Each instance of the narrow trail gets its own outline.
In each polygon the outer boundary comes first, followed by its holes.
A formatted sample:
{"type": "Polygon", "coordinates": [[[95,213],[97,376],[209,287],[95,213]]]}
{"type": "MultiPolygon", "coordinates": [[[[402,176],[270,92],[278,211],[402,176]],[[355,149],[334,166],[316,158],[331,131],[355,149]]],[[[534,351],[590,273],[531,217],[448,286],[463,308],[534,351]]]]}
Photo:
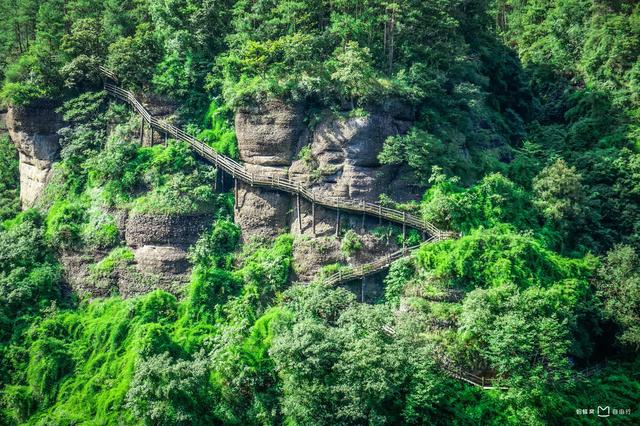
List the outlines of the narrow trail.
{"type": "MultiPolygon", "coordinates": [[[[126,90],[106,80],[103,88],[112,96],[131,105],[134,109],[151,128],[175,139],[186,143],[202,158],[233,177],[252,186],[264,187],[289,193],[305,199],[312,203],[315,223],[315,204],[335,210],[363,214],[403,225],[403,234],[407,225],[429,236],[422,244],[410,247],[406,247],[379,258],[373,262],[342,270],[322,279],[326,285],[340,285],[387,269],[394,261],[409,256],[422,245],[457,237],[456,233],[440,230],[432,224],[407,213],[369,202],[318,196],[298,182],[276,175],[266,174],[257,174],[249,172],[243,164],[216,152],[203,142],[188,134],[181,129],[152,116],[132,92],[126,90]]],[[[479,377],[458,368],[445,357],[435,357],[442,370],[452,377],[472,385],[487,389],[506,389],[494,385],[492,380],[479,377]]],[[[100,70],[106,79],[117,83],[117,76],[101,66],[100,70]]],[[[395,336],[395,330],[387,325],[382,330],[391,336],[395,336]]]]}
{"type": "MultiPolygon", "coordinates": [[[[315,231],[315,206],[317,205],[334,210],[361,214],[382,219],[402,225],[404,234],[407,226],[422,232],[425,239],[421,244],[403,248],[369,263],[344,269],[324,278],[323,282],[327,285],[340,285],[385,270],[395,261],[409,256],[423,245],[458,237],[457,233],[438,229],[435,225],[408,213],[369,202],[320,196],[305,187],[299,182],[273,174],[258,174],[249,172],[243,164],[217,152],[203,142],[188,134],[181,129],[152,116],[133,93],[115,85],[117,77],[106,68],[100,66],[100,70],[105,79],[104,89],[112,96],[131,105],[133,108],[152,129],[178,140],[186,143],[202,158],[228,174],[235,180],[239,180],[252,186],[264,187],[285,192],[303,198],[312,203],[313,221],[315,231]]],[[[435,358],[438,365],[446,374],[458,380],[485,390],[507,390],[499,378],[482,377],[464,370],[443,354],[436,354],[435,358]]],[[[383,326],[383,332],[394,338],[396,333],[392,326],[383,326]]],[[[576,375],[587,376],[595,373],[584,371],[576,375]]]]}
{"type": "MultiPolygon", "coordinates": [[[[312,204],[313,226],[315,231],[315,209],[316,205],[338,211],[338,218],[340,212],[355,213],[386,220],[402,226],[404,236],[407,227],[421,231],[425,239],[425,244],[457,237],[457,233],[440,230],[430,222],[400,210],[388,208],[378,204],[341,198],[321,196],[308,189],[299,182],[274,174],[252,173],[241,163],[217,152],[202,141],[188,134],[181,129],[151,115],[133,93],[118,86],[111,82],[117,82],[117,76],[102,66],[100,70],[105,78],[104,89],[112,96],[129,104],[152,129],[174,139],[185,142],[202,158],[229,175],[235,180],[239,180],[251,186],[262,187],[285,192],[305,199],[312,204]]],[[[392,262],[408,255],[421,245],[399,250],[370,263],[343,270],[325,278],[325,282],[332,285],[337,285],[382,271],[388,268],[392,262]]]]}

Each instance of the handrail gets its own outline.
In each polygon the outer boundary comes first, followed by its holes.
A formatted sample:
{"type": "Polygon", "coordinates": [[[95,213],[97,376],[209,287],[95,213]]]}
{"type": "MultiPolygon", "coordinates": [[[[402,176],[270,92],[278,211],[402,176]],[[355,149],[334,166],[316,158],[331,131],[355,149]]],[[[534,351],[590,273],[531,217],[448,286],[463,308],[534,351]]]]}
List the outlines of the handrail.
{"type": "Polygon", "coordinates": [[[403,248],[378,259],[372,262],[353,267],[348,268],[337,272],[324,278],[323,282],[328,285],[336,285],[356,279],[365,277],[387,269],[394,262],[402,258],[408,257],[419,248],[423,245],[439,241],[442,239],[438,236],[432,236],[421,244],[406,248],[403,248]]]}
{"type": "MultiPolygon", "coordinates": [[[[441,349],[437,348],[434,352],[434,358],[438,366],[448,375],[456,379],[480,388],[487,390],[507,390],[510,388],[501,383],[503,378],[499,377],[485,377],[477,375],[465,370],[444,354],[441,349]]],[[[605,364],[601,364],[577,371],[573,371],[570,377],[566,377],[560,381],[563,381],[572,379],[577,380],[587,378],[599,373],[602,369],[605,364]]],[[[396,338],[396,332],[394,327],[388,324],[384,324],[381,328],[384,333],[393,338],[396,338]]]]}
{"type": "MultiPolygon", "coordinates": [[[[350,200],[341,198],[320,196],[305,188],[298,182],[281,176],[250,173],[244,165],[224,155],[218,153],[203,142],[188,134],[182,130],[151,115],[138,100],[133,93],[105,80],[105,90],[111,95],[120,100],[130,104],[133,108],[153,129],[165,133],[175,139],[185,142],[204,159],[213,163],[218,167],[235,178],[255,186],[268,187],[301,196],[307,200],[329,208],[365,214],[408,226],[417,229],[441,240],[456,237],[456,233],[441,230],[431,223],[408,213],[369,202],[350,200]]],[[[100,72],[109,80],[117,82],[115,74],[104,67],[100,66],[100,72]]]]}

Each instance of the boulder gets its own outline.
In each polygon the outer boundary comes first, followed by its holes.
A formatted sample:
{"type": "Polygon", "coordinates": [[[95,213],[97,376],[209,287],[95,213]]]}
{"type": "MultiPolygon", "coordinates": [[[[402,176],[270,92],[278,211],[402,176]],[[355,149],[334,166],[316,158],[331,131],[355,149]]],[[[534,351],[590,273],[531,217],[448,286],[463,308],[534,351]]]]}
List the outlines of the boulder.
{"type": "Polygon", "coordinates": [[[396,171],[397,167],[383,166],[378,162],[378,156],[382,149],[385,141],[388,137],[405,133],[409,130],[412,122],[396,118],[390,111],[376,110],[363,117],[352,117],[346,118],[329,115],[317,126],[310,139],[310,157],[295,160],[290,169],[290,176],[305,182],[322,196],[346,198],[371,201],[376,201],[381,193],[388,191],[397,175],[396,171]]]}
{"type": "MultiPolygon", "coordinates": [[[[271,238],[289,231],[289,212],[291,205],[291,196],[285,192],[258,187],[254,187],[238,181],[238,188],[236,206],[234,211],[235,221],[242,231],[241,237],[242,241],[247,242],[257,238],[271,238]]],[[[257,172],[286,176],[286,171],[281,168],[257,166],[247,164],[247,168],[250,172],[259,173],[257,172]]]]}
{"type": "Polygon", "coordinates": [[[179,247],[167,246],[157,246],[145,245],[134,250],[137,274],[130,275],[119,282],[119,292],[122,297],[128,297],[148,293],[154,289],[159,288],[178,296],[182,294],[185,287],[190,281],[191,267],[185,250],[179,247]]]}

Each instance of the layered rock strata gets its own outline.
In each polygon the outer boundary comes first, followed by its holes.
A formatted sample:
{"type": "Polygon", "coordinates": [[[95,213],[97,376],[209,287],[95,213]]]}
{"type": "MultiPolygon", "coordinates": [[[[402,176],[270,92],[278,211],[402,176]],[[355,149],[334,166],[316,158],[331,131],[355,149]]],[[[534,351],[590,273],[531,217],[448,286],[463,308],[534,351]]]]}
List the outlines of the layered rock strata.
{"type": "Polygon", "coordinates": [[[44,102],[25,107],[9,107],[5,117],[7,129],[10,137],[19,153],[20,189],[20,197],[23,208],[32,207],[42,192],[51,175],[53,163],[57,160],[60,149],[58,131],[62,126],[62,118],[55,110],[52,105],[44,102]]]}
{"type": "Polygon", "coordinates": [[[210,215],[173,216],[145,214],[128,214],[123,209],[110,212],[118,225],[122,240],[133,253],[133,261],[118,264],[105,275],[95,273],[95,266],[109,254],[103,250],[79,253],[75,252],[62,253],[61,259],[65,279],[72,289],[81,294],[85,294],[95,297],[103,297],[115,294],[125,297],[129,297],[147,293],[155,289],[159,288],[178,296],[182,295],[191,275],[191,266],[188,260],[188,248],[197,241],[201,234],[209,229],[214,218],[210,215]]]}
{"type": "MultiPolygon", "coordinates": [[[[414,111],[399,104],[390,103],[375,109],[363,116],[326,113],[312,131],[306,124],[304,109],[300,106],[271,101],[260,105],[238,109],[235,120],[240,156],[250,172],[285,176],[304,185],[320,197],[335,197],[371,201],[376,201],[382,193],[393,193],[405,198],[416,197],[399,178],[398,168],[381,165],[377,158],[389,136],[407,133],[412,123],[414,111]]],[[[368,262],[393,249],[393,245],[382,247],[365,230],[377,225],[377,220],[343,213],[338,217],[336,211],[315,206],[315,216],[310,202],[284,193],[238,183],[236,222],[241,226],[243,240],[274,236],[287,230],[298,236],[294,245],[294,255],[296,267],[295,280],[307,281],[313,278],[324,265],[340,262],[355,265],[368,262]],[[347,258],[340,252],[340,237],[347,229],[355,229],[362,233],[363,245],[358,256],[347,258]],[[316,237],[333,238],[333,243],[321,244],[312,243],[316,237]],[[336,234],[336,223],[340,219],[341,231],[336,234]]]]}

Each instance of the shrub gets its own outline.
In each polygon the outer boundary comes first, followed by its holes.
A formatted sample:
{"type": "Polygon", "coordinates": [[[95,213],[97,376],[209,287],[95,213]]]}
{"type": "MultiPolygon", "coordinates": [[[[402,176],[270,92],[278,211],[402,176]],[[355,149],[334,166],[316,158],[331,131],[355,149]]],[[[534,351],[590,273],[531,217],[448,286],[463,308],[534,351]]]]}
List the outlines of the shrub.
{"type": "Polygon", "coordinates": [[[227,117],[229,110],[226,106],[220,106],[214,99],[210,104],[204,119],[207,128],[198,134],[198,138],[204,140],[207,144],[211,146],[219,153],[237,159],[239,155],[235,130],[228,123],[227,117]]]}
{"type": "Polygon", "coordinates": [[[240,228],[229,220],[220,219],[213,224],[211,231],[202,235],[195,245],[190,248],[189,253],[190,260],[194,265],[206,268],[214,267],[227,268],[231,266],[231,254],[236,247],[238,243],[240,235],[240,228]]]}
{"type": "Polygon", "coordinates": [[[409,280],[415,276],[415,271],[414,260],[410,258],[404,258],[398,260],[391,265],[388,273],[384,280],[384,297],[387,302],[395,306],[399,305],[401,296],[403,296],[405,287],[409,280]]]}
{"type": "Polygon", "coordinates": [[[71,201],[67,200],[61,200],[54,203],[49,210],[46,220],[46,237],[54,246],[63,249],[77,248],[81,243],[82,226],[86,219],[87,213],[86,206],[82,202],[75,200],[71,201]]]}
{"type": "Polygon", "coordinates": [[[114,219],[111,215],[102,212],[98,210],[93,209],[88,212],[89,217],[88,221],[82,228],[82,240],[85,246],[94,249],[106,249],[117,245],[120,239],[120,232],[114,219]]]}
{"type": "Polygon", "coordinates": [[[168,425],[201,425],[212,424],[214,420],[212,414],[208,380],[209,372],[207,360],[202,358],[194,361],[172,359],[170,355],[166,353],[140,360],[136,365],[135,373],[129,390],[127,394],[126,404],[137,418],[144,420],[145,424],[168,425]]]}
{"type": "Polygon", "coordinates": [[[110,253],[100,261],[91,267],[92,274],[97,278],[108,277],[118,268],[131,264],[134,260],[134,255],[130,248],[126,247],[117,247],[110,251],[110,253]]]}
{"type": "Polygon", "coordinates": [[[348,230],[343,237],[341,244],[341,249],[342,253],[346,256],[352,256],[357,252],[362,249],[363,245],[362,241],[360,237],[356,232],[352,230],[348,230]]]}
{"type": "Polygon", "coordinates": [[[18,161],[17,152],[7,136],[0,136],[0,222],[16,215],[19,211],[19,184],[18,161]]]}

